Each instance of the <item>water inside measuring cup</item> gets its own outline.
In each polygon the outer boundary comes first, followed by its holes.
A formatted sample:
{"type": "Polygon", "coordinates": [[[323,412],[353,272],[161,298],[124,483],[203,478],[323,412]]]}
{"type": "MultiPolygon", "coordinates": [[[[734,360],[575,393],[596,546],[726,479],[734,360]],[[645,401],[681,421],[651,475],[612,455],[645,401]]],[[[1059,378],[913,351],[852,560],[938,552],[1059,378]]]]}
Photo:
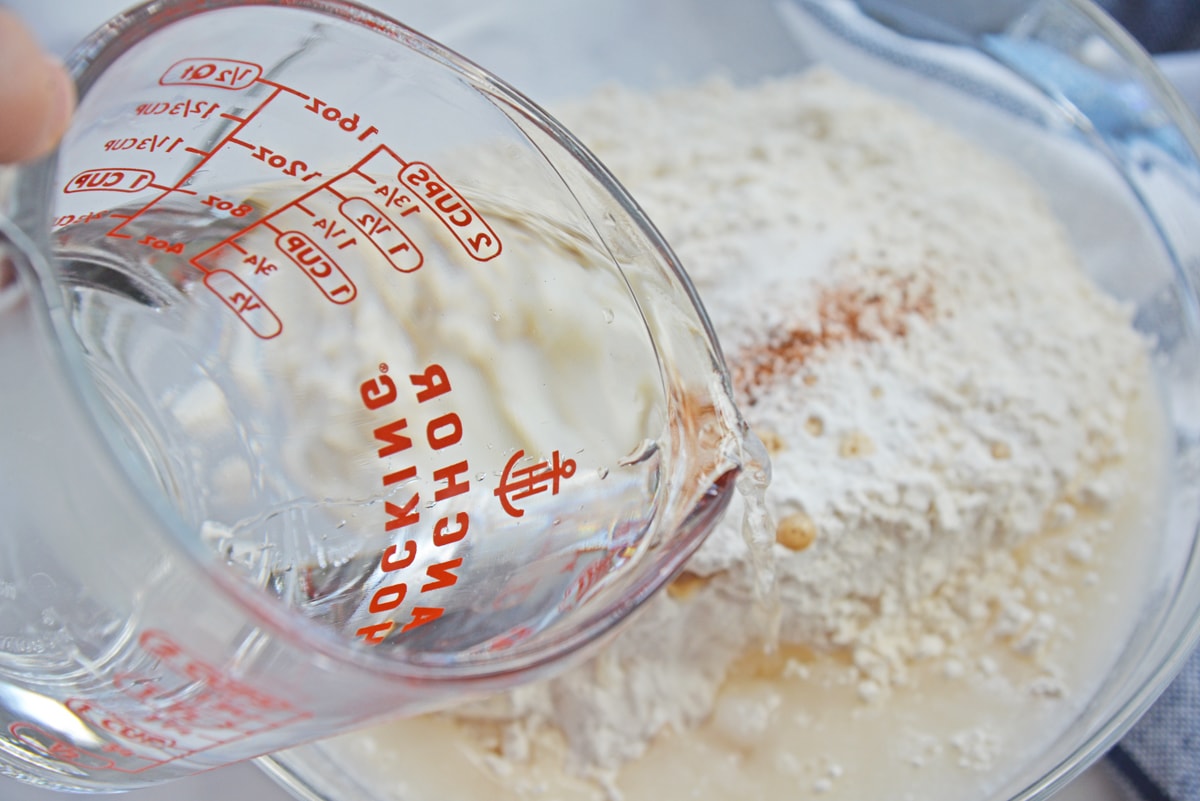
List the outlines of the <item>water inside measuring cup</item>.
{"type": "MultiPolygon", "coordinates": [[[[414,659],[445,663],[507,647],[556,624],[574,608],[606,591],[620,592],[625,575],[666,547],[660,519],[680,482],[710,481],[693,516],[724,504],[724,487],[741,466],[730,460],[718,471],[694,474],[683,468],[692,448],[737,451],[740,437],[705,397],[673,409],[667,402],[659,357],[648,337],[646,321],[610,255],[544,219],[506,218],[506,247],[517,274],[467,273],[427,246],[424,257],[438,267],[398,278],[391,268],[356,276],[356,299],[343,307],[324,302],[299,264],[265,253],[238,254],[243,275],[257,273],[287,329],[269,341],[252,336],[184,258],[170,252],[171,243],[185,243],[189,253],[227,237],[244,223],[161,209],[139,216],[130,239],[113,241],[111,218],[63,227],[55,233],[65,296],[90,368],[124,435],[122,446],[139,457],[195,535],[243,578],[349,643],[394,649],[414,659]]],[[[772,535],[763,525],[753,538],[762,553],[772,535]]],[[[270,188],[243,188],[241,197],[270,197],[270,188]]]]}

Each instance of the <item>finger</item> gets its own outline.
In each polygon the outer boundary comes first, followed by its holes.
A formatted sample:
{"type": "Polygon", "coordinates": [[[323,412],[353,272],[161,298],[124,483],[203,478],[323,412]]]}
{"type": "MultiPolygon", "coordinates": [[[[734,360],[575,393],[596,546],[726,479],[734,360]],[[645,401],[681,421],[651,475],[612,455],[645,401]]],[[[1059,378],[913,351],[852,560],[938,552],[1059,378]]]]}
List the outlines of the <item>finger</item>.
{"type": "Polygon", "coordinates": [[[27,161],[46,155],[57,143],[67,126],[75,101],[75,91],[73,82],[62,64],[43,52],[23,23],[10,11],[0,8],[0,163],[27,161]]]}

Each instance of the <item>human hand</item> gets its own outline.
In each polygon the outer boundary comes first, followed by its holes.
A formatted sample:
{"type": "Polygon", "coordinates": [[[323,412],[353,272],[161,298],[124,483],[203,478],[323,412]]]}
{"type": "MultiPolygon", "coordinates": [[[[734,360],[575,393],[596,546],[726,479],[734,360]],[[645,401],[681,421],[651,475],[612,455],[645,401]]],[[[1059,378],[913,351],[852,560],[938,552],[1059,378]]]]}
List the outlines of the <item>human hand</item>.
{"type": "Polygon", "coordinates": [[[66,128],[75,104],[75,90],[73,82],[62,64],[42,50],[28,29],[13,12],[0,8],[0,164],[34,160],[51,152],[66,128]]]}

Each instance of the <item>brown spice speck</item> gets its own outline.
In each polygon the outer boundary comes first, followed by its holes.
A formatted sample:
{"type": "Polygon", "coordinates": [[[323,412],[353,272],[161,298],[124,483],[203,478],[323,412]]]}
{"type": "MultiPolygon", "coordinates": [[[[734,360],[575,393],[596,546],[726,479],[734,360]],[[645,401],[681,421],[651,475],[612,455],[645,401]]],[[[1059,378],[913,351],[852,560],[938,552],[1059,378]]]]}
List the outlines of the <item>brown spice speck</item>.
{"type": "Polygon", "coordinates": [[[839,443],[839,456],[843,458],[857,458],[867,456],[874,452],[875,448],[873,441],[864,433],[855,431],[844,436],[839,443]]]}
{"type": "MultiPolygon", "coordinates": [[[[881,276],[870,288],[857,286],[838,286],[823,288],[818,300],[818,319],[769,332],[764,345],[744,350],[731,359],[733,383],[745,404],[753,406],[765,390],[778,380],[797,373],[801,367],[823,352],[844,343],[878,341],[886,337],[902,338],[908,334],[908,321],[913,314],[929,319],[935,312],[932,289],[927,286],[917,286],[912,277],[881,276]]],[[[809,373],[804,376],[805,384],[816,383],[816,375],[809,373]]]]}

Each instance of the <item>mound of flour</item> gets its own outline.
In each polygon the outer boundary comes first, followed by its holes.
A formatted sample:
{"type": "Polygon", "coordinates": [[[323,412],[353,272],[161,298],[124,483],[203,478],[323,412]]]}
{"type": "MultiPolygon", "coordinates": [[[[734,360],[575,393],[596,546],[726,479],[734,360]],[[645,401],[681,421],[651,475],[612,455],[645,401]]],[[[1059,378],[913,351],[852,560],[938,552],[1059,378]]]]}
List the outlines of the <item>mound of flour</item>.
{"type": "MultiPolygon", "coordinates": [[[[1063,564],[1088,562],[1095,538],[1105,535],[1104,511],[1118,500],[1129,413],[1145,379],[1145,346],[1129,326],[1128,312],[1090,286],[1062,232],[1035,189],[1010,167],[904,107],[822,70],[747,89],[719,82],[653,96],[611,89],[559,114],[627,186],[673,245],[700,291],[725,350],[743,411],[772,454],[773,478],[767,501],[778,527],[775,551],[782,608],[781,641],[844,658],[863,703],[886,703],[916,661],[939,663],[947,675],[997,668],[967,649],[980,635],[1023,660],[1022,691],[1051,697],[1069,692],[1046,644],[1067,635],[1055,613],[1063,564]],[[1032,559],[1020,549],[1037,534],[1067,527],[1078,518],[1098,521],[1032,559]]],[[[759,645],[752,572],[734,508],[666,594],[656,598],[600,656],[564,676],[459,709],[455,720],[493,742],[496,771],[509,772],[547,731],[561,740],[572,771],[603,781],[666,730],[684,730],[706,719],[732,664],[759,645]]]]}

